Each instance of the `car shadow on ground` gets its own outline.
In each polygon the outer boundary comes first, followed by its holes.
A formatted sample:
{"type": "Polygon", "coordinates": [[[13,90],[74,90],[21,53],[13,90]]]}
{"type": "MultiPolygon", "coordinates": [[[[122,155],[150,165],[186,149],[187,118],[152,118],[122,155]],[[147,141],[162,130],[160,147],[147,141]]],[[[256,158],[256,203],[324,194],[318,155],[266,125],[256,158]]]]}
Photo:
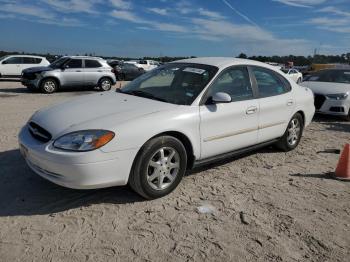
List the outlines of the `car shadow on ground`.
{"type": "Polygon", "coordinates": [[[317,174],[304,174],[298,173],[294,174],[290,174],[290,176],[295,177],[301,177],[310,178],[327,179],[336,180],[335,175],[333,172],[327,172],[329,173],[317,174]]]}
{"type": "MultiPolygon", "coordinates": [[[[77,190],[65,188],[54,184],[42,178],[29,169],[18,149],[0,152],[0,217],[7,216],[25,216],[51,214],[71,209],[103,203],[120,204],[132,203],[146,201],[134,192],[128,186],[91,190],[77,190]]],[[[274,148],[267,147],[260,150],[225,159],[214,163],[201,166],[187,172],[186,176],[194,175],[200,172],[217,167],[236,160],[240,158],[248,156],[257,152],[277,152],[274,148]]]]}
{"type": "Polygon", "coordinates": [[[20,82],[20,79],[18,78],[0,78],[0,82],[20,82]]]}
{"type": "Polygon", "coordinates": [[[324,125],[327,131],[333,131],[346,132],[350,132],[350,122],[341,117],[337,116],[332,116],[316,114],[314,117],[313,121],[321,124],[324,125]]]}
{"type": "Polygon", "coordinates": [[[50,214],[80,207],[88,206],[101,203],[122,204],[138,202],[145,200],[135,193],[128,186],[110,188],[95,190],[74,190],[58,186],[38,176],[28,168],[24,160],[20,154],[19,150],[9,150],[11,151],[0,152],[0,217],[7,216],[24,216],[50,214]]]}

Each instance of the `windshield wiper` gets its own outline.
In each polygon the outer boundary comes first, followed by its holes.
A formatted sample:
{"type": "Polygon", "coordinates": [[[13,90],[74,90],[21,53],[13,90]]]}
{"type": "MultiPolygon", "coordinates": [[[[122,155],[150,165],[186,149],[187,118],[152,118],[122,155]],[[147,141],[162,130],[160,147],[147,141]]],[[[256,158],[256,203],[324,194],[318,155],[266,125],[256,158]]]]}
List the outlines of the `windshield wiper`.
{"type": "Polygon", "coordinates": [[[145,92],[141,90],[137,90],[129,91],[124,92],[120,90],[119,92],[126,94],[134,95],[137,96],[151,99],[156,100],[163,102],[168,102],[167,100],[157,97],[150,93],[145,92]]]}

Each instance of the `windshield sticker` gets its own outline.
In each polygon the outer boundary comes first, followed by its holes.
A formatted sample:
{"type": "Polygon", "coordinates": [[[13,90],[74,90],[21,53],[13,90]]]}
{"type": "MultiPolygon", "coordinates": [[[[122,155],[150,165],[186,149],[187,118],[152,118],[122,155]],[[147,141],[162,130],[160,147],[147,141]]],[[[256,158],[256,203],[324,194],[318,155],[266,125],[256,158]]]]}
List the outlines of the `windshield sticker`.
{"type": "Polygon", "coordinates": [[[186,96],[193,97],[193,93],[187,92],[186,91],[186,96]]]}
{"type": "Polygon", "coordinates": [[[206,70],[196,68],[192,68],[188,67],[184,69],[183,72],[188,72],[198,74],[202,74],[206,72],[206,70]]]}

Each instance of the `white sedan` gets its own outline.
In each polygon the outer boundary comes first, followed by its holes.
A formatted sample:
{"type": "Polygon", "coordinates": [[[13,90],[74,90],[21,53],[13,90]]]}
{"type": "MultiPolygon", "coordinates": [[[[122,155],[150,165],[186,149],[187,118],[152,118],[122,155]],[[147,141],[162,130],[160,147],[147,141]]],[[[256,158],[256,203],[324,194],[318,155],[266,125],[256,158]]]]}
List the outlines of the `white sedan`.
{"type": "Polygon", "coordinates": [[[318,113],[342,116],[346,119],[350,121],[350,69],[327,69],[312,74],[308,76],[302,84],[304,86],[310,88],[314,92],[315,100],[315,106],[318,113]]]}
{"type": "Polygon", "coordinates": [[[302,73],[297,70],[292,68],[293,69],[282,69],[282,73],[283,72],[289,76],[293,81],[299,84],[303,81],[303,77],[302,73]]]}
{"type": "Polygon", "coordinates": [[[129,184],[138,193],[148,199],[164,196],[174,190],[181,180],[187,169],[271,144],[275,144],[284,151],[292,150],[298,145],[304,129],[311,121],[315,111],[312,91],[307,88],[301,87],[284,77],[280,71],[268,65],[253,61],[229,58],[196,58],[169,63],[139,77],[117,92],[111,92],[89,95],[38,111],[29,120],[22,129],[19,135],[20,149],[30,168],[42,177],[62,186],[79,189],[98,188],[129,184]]]}

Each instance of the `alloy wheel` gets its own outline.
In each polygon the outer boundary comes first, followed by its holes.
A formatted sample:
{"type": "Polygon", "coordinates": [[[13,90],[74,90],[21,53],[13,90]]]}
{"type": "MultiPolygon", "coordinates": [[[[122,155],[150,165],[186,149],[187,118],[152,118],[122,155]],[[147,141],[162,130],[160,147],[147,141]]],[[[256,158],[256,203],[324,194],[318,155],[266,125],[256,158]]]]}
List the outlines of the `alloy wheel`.
{"type": "Polygon", "coordinates": [[[299,120],[297,118],[293,118],[290,122],[288,128],[288,130],[287,141],[290,146],[294,146],[298,141],[300,137],[300,134],[301,128],[299,120]]]}
{"type": "Polygon", "coordinates": [[[48,93],[51,93],[55,91],[56,87],[56,83],[54,81],[50,80],[48,82],[47,80],[44,84],[44,88],[43,86],[44,90],[48,93]]]}
{"type": "Polygon", "coordinates": [[[111,83],[110,81],[106,79],[107,80],[103,80],[101,84],[101,86],[102,90],[107,91],[111,89],[111,83]]]}
{"type": "Polygon", "coordinates": [[[168,147],[162,147],[154,153],[150,160],[148,164],[147,171],[147,182],[153,189],[158,190],[163,190],[169,187],[174,181],[179,172],[180,166],[180,157],[178,152],[174,148],[168,147]]]}

